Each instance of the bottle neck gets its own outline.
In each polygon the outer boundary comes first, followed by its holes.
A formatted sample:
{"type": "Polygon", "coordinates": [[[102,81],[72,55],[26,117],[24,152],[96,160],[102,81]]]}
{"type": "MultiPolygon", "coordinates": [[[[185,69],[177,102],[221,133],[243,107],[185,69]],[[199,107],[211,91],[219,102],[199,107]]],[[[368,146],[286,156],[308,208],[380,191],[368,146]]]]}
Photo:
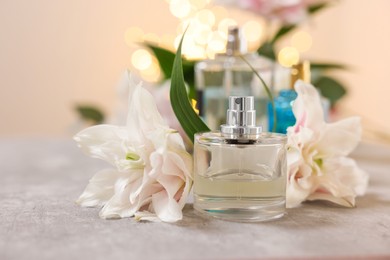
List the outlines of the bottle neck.
{"type": "Polygon", "coordinates": [[[304,61],[304,62],[294,65],[293,65],[291,69],[290,86],[291,89],[294,89],[295,82],[298,80],[301,80],[307,83],[310,83],[311,81],[310,63],[308,61],[304,61]]]}

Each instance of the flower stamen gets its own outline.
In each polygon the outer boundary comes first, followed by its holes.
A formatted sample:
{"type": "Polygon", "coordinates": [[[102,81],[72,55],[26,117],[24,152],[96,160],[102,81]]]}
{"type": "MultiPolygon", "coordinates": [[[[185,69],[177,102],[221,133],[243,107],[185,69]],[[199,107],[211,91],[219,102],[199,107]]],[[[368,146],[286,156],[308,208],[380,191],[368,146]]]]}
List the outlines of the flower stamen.
{"type": "Polygon", "coordinates": [[[140,157],[138,154],[129,152],[126,154],[126,160],[137,161],[141,158],[140,157]]]}

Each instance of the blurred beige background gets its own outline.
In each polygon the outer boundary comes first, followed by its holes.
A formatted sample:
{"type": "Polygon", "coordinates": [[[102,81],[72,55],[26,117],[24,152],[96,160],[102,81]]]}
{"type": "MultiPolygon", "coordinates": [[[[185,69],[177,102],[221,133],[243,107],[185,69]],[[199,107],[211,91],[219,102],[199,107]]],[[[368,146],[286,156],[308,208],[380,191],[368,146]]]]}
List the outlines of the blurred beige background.
{"type": "MultiPolygon", "coordinates": [[[[101,108],[111,113],[117,100],[116,85],[123,72],[130,64],[130,48],[125,44],[124,37],[125,30],[132,26],[139,26],[146,32],[159,34],[176,32],[178,20],[170,14],[168,2],[162,0],[140,1],[67,0],[63,1],[37,0],[33,1],[21,0],[0,0],[0,116],[1,120],[0,137],[25,136],[68,136],[72,133],[71,126],[78,118],[72,107],[78,103],[99,104],[101,108]]],[[[341,103],[341,109],[348,114],[358,114],[364,117],[364,125],[390,133],[390,85],[389,81],[390,41],[390,0],[342,0],[335,6],[319,13],[308,25],[313,36],[313,45],[306,57],[341,62],[349,65],[354,69],[338,74],[349,86],[349,94],[341,103]]]]}

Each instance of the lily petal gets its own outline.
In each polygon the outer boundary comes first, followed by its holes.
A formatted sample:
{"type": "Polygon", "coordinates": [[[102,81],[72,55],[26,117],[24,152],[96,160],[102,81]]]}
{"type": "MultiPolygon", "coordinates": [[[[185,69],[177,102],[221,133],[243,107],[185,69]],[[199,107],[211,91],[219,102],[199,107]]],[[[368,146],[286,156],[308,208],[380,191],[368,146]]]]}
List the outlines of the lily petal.
{"type": "Polygon", "coordinates": [[[320,152],[319,157],[338,156],[346,156],[354,150],[360,141],[361,137],[361,125],[359,117],[352,117],[333,123],[327,124],[324,129],[323,134],[320,141],[318,142],[317,147],[318,151],[320,152]]]}
{"type": "Polygon", "coordinates": [[[304,126],[314,130],[314,132],[320,131],[324,124],[324,117],[323,108],[322,108],[319,94],[315,87],[300,80],[298,80],[294,86],[295,89],[298,94],[297,98],[294,102],[293,107],[293,112],[295,117],[297,121],[294,127],[295,131],[299,131],[299,128],[304,126]]]}
{"type": "Polygon", "coordinates": [[[286,191],[286,207],[289,208],[293,208],[299,206],[302,202],[306,200],[310,193],[310,189],[305,188],[300,185],[299,180],[300,179],[295,179],[295,174],[299,173],[297,171],[296,173],[292,175],[288,181],[288,183],[286,191]]]}
{"type": "Polygon", "coordinates": [[[135,220],[140,221],[160,222],[162,222],[162,220],[158,218],[156,214],[146,211],[137,211],[134,216],[135,220]]]}
{"type": "Polygon", "coordinates": [[[157,130],[167,128],[165,129],[169,129],[167,125],[161,116],[154,101],[153,97],[146,89],[142,88],[142,82],[137,85],[132,93],[131,100],[129,106],[129,111],[127,119],[127,123],[128,137],[132,142],[140,144],[145,144],[146,137],[145,136],[157,130]]]}
{"type": "Polygon", "coordinates": [[[327,174],[317,177],[316,184],[316,190],[308,198],[308,200],[315,200],[319,199],[323,200],[327,200],[340,205],[350,207],[355,206],[355,196],[362,195],[365,193],[368,183],[368,174],[360,169],[356,164],[356,163],[353,159],[342,157],[329,159],[324,161],[324,170],[327,174]]]}
{"type": "Polygon", "coordinates": [[[79,147],[88,155],[92,157],[101,159],[117,167],[118,171],[124,171],[130,169],[143,167],[144,162],[140,156],[137,160],[129,160],[127,152],[138,153],[130,148],[127,143],[127,131],[125,127],[121,127],[110,125],[96,125],[83,130],[74,136],[74,140],[77,142],[79,147]]]}
{"type": "Polygon", "coordinates": [[[81,148],[90,156],[102,159],[116,166],[118,170],[114,170],[102,173],[93,178],[85,193],[80,197],[80,203],[91,206],[104,205],[99,214],[101,218],[121,218],[134,216],[139,220],[155,220],[155,216],[166,222],[173,222],[182,219],[182,211],[192,184],[192,157],[185,149],[183,141],[178,132],[169,128],[158,111],[152,95],[139,84],[134,88],[128,79],[130,87],[129,96],[130,103],[126,127],[121,127],[106,125],[95,126],[80,132],[75,138],[81,148]]]}
{"type": "Polygon", "coordinates": [[[295,85],[298,96],[293,105],[293,111],[297,121],[293,127],[289,127],[287,131],[288,137],[288,144],[291,150],[288,156],[287,207],[293,207],[298,205],[305,200],[327,200],[345,206],[350,207],[354,205],[356,196],[364,194],[368,181],[368,177],[356,164],[354,160],[346,157],[357,145],[360,140],[361,132],[361,127],[359,118],[353,117],[329,124],[324,121],[322,107],[320,97],[316,89],[311,85],[298,80],[295,85]]]}
{"type": "Polygon", "coordinates": [[[155,152],[151,161],[154,169],[157,173],[152,174],[156,177],[156,181],[162,185],[163,190],[156,194],[152,195],[152,202],[153,208],[159,218],[167,222],[172,222],[180,220],[182,217],[182,209],[184,205],[192,183],[189,172],[192,168],[188,169],[188,161],[187,165],[182,158],[175,153],[164,149],[155,152]]]}
{"type": "MultiPolygon", "coordinates": [[[[152,195],[152,202],[153,208],[159,218],[167,222],[174,222],[180,220],[182,217],[182,213],[181,211],[184,205],[183,203],[178,203],[176,196],[179,192],[181,193],[179,198],[186,199],[187,195],[183,191],[183,186],[185,186],[185,181],[191,182],[191,180],[185,179],[181,176],[176,175],[175,171],[171,172],[172,175],[163,171],[171,168],[163,166],[158,172],[160,173],[156,179],[156,180],[163,188],[163,190],[157,193],[152,195]]],[[[164,164],[166,164],[166,159],[164,164]]],[[[186,192],[189,190],[187,188],[186,192]]]]}
{"type": "MultiPolygon", "coordinates": [[[[134,202],[136,203],[131,203],[129,199],[130,194],[133,189],[139,185],[142,177],[142,170],[135,170],[125,178],[120,178],[116,180],[114,189],[114,193],[110,200],[104,205],[99,214],[101,218],[108,219],[117,218],[132,217],[139,209],[143,204],[139,201],[134,202]]],[[[147,200],[142,202],[146,205],[147,200]]]]}
{"type": "Polygon", "coordinates": [[[87,207],[102,206],[107,203],[108,200],[113,196],[114,192],[114,187],[116,180],[125,174],[121,173],[113,169],[106,169],[98,172],[90,179],[89,183],[84,191],[81,195],[76,202],[83,207],[87,207]]]}

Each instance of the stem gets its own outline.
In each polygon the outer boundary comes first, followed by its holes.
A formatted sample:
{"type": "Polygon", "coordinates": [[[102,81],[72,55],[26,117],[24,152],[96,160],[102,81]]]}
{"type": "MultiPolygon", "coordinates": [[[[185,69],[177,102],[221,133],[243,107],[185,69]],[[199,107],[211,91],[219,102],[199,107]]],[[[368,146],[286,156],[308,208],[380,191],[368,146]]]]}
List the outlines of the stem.
{"type": "Polygon", "coordinates": [[[274,99],[269,87],[267,85],[263,79],[259,74],[247,60],[241,55],[239,57],[249,66],[255,75],[259,78],[262,83],[264,88],[271,103],[273,114],[273,119],[274,117],[272,131],[275,132],[276,130],[277,121],[275,105],[274,104],[274,99]]]}

